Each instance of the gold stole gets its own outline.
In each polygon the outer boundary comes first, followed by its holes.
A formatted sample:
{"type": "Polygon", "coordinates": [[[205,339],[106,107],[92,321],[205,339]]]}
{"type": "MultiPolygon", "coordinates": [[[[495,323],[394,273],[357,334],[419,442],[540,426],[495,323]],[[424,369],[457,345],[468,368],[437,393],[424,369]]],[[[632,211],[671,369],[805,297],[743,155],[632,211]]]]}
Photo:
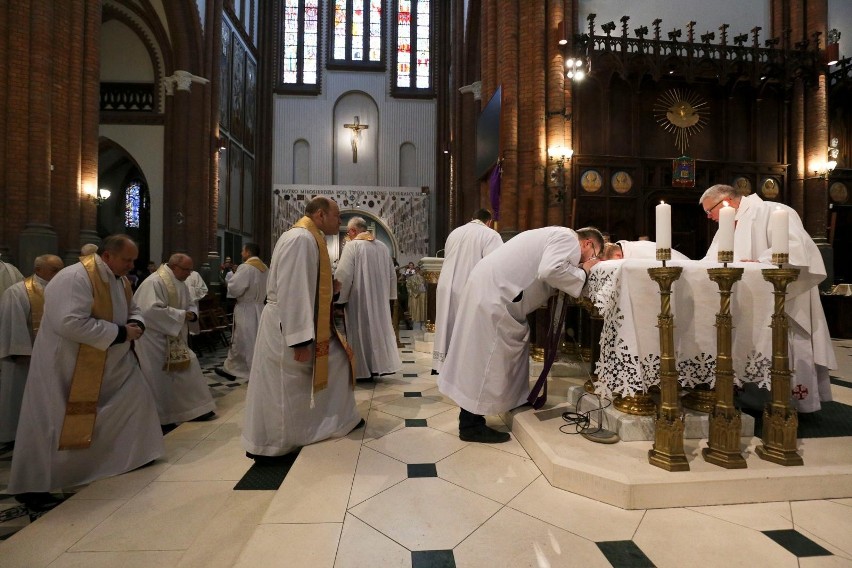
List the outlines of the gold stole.
{"type": "Polygon", "coordinates": [[[351,240],[359,240],[374,241],[375,239],[374,235],[370,232],[369,231],[365,231],[361,233],[360,233],[355,237],[351,240]]]}
{"type": "Polygon", "coordinates": [[[318,247],[319,257],[319,265],[317,287],[315,298],[315,345],[313,367],[313,392],[317,392],[326,388],[328,383],[328,361],[331,332],[333,328],[345,350],[350,364],[350,380],[353,386],[355,382],[354,375],[353,354],[344,337],[332,325],[332,299],[333,295],[331,265],[324,236],[309,217],[304,216],[292,226],[296,228],[300,228],[308,230],[314,238],[318,247]]]}
{"type": "Polygon", "coordinates": [[[30,306],[31,320],[31,331],[32,337],[35,337],[40,327],[40,323],[43,316],[44,302],[44,289],[39,285],[34,276],[30,276],[24,280],[24,284],[27,294],[30,306]]]}
{"type": "MultiPolygon", "coordinates": [[[[63,426],[58,446],[58,450],[83,449],[90,447],[94,428],[99,397],[108,349],[103,351],[92,346],[80,343],[79,349],[68,398],[63,426]]],[[[112,322],[113,316],[113,308],[111,299],[110,284],[103,281],[97,267],[96,254],[81,257],[81,262],[88,275],[93,287],[92,318],[112,322]]],[[[130,292],[127,280],[122,278],[129,310],[130,304],[130,292]]]]}
{"type": "Polygon", "coordinates": [[[262,273],[266,272],[268,269],[267,265],[263,261],[256,257],[252,257],[246,261],[246,264],[250,265],[258,270],[262,273]]]}
{"type": "MultiPolygon", "coordinates": [[[[176,337],[166,336],[167,342],[167,358],[162,369],[167,372],[185,370],[189,368],[191,360],[188,347],[183,340],[182,334],[179,332],[176,337]]],[[[179,299],[176,287],[170,269],[164,264],[157,269],[157,274],[162,280],[167,290],[169,307],[177,309],[183,309],[179,304],[179,299]]]]}

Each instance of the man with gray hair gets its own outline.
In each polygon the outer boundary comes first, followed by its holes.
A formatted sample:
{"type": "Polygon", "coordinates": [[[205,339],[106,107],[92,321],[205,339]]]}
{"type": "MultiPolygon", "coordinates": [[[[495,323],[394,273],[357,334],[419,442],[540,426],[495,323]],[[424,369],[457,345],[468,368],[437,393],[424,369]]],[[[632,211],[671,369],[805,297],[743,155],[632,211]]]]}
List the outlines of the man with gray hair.
{"type": "Polygon", "coordinates": [[[136,349],[143,374],[154,396],[161,425],[165,434],[180,422],[210,420],[215,418],[215,404],[197,358],[187,344],[187,323],[198,320],[197,307],[185,282],[194,267],[192,258],[185,254],[176,253],[153,274],[144,280],[137,290],[134,297],[141,310],[147,325],[146,333],[139,341],[136,349]]]}
{"type": "Polygon", "coordinates": [[[373,376],[391,374],[400,370],[402,365],[397,347],[389,301],[397,299],[396,274],[391,257],[385,244],[377,240],[369,230],[366,221],[361,217],[352,217],[347,224],[347,235],[349,240],[344,247],[334,277],[340,284],[340,293],[336,303],[345,307],[347,339],[355,355],[355,375],[357,379],[369,379],[373,376]]]}
{"type": "Polygon", "coordinates": [[[163,455],[165,451],[153,398],[145,383],[130,344],[144,333],[144,322],[133,300],[129,282],[124,277],[133,266],[139,249],[128,235],[113,235],[104,239],[99,252],[61,270],[44,289],[44,312],[34,344],[24,395],[7,491],[29,507],[42,510],[57,502],[48,491],[85,484],[140,467],[163,455]]]}
{"type": "Polygon", "coordinates": [[[44,311],[44,287],[65,265],[58,256],[47,254],[36,258],[34,264],[34,274],[11,286],[0,296],[0,360],[0,443],[14,441],[32,352],[32,345],[38,331],[44,311]]]}
{"type": "MultiPolygon", "coordinates": [[[[789,265],[801,271],[797,280],[788,286],[786,308],[790,323],[790,343],[792,375],[792,394],[799,412],[813,412],[821,409],[821,401],[832,401],[829,370],[838,368],[817,287],[826,277],[826,270],[819,250],[805,229],[797,212],[785,204],[764,201],[756,194],[746,195],[727,185],[717,184],[707,189],[698,200],[708,218],[718,223],[720,209],[726,204],[735,209],[734,260],[740,262],[758,262],[771,265],[771,236],[769,220],[774,210],[783,209],[787,211],[789,223],[789,265]]],[[[704,260],[717,262],[719,232],[713,238],[704,260]]]]}
{"type": "Polygon", "coordinates": [[[87,243],[82,246],[80,252],[80,256],[88,256],[96,253],[98,249],[98,245],[91,243],[87,243]]]}

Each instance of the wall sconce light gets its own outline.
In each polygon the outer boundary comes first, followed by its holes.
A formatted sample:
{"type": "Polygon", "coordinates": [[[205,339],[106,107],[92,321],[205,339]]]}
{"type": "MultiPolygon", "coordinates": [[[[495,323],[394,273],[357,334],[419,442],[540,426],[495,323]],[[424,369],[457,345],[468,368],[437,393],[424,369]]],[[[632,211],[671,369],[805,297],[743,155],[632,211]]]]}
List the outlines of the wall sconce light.
{"type": "Polygon", "coordinates": [[[832,137],[828,149],[828,159],[826,163],[826,170],[827,168],[826,178],[837,166],[837,160],[839,156],[839,139],[836,137],[832,137]]]}
{"type": "Polygon", "coordinates": [[[839,40],[842,33],[836,29],[833,29],[828,32],[826,40],[825,57],[827,66],[832,66],[837,64],[839,60],[839,40]]]}
{"type": "Polygon", "coordinates": [[[568,23],[564,20],[559,23],[558,28],[558,45],[563,46],[568,44],[568,39],[569,35],[568,31],[568,23]]]}
{"type": "Polygon", "coordinates": [[[560,203],[564,196],[564,166],[566,160],[570,160],[573,155],[573,150],[565,146],[556,146],[548,148],[549,168],[549,180],[548,187],[552,188],[555,201],[560,203]]]}
{"type": "Polygon", "coordinates": [[[87,194],[87,197],[97,205],[100,206],[109,198],[111,194],[110,190],[103,188],[99,188],[95,194],[87,194]]]}

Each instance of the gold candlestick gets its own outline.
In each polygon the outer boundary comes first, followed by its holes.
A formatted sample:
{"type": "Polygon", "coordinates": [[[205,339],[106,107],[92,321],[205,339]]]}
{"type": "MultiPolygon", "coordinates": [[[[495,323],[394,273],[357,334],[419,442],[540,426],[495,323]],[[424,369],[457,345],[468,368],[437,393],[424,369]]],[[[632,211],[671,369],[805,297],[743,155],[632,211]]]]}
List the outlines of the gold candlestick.
{"type": "Polygon", "coordinates": [[[674,352],[674,326],[671,311],[671,285],[681,276],[682,267],[665,267],[665,260],[669,259],[670,251],[657,249],[657,260],[663,260],[663,267],[649,268],[648,272],[651,279],[658,283],[660,288],[661,310],[658,316],[658,323],[660,342],[660,377],[661,399],[655,423],[655,439],[654,444],[648,455],[651,464],[669,471],[688,471],[690,468],[686,458],[683,446],[684,423],[679,405],[678,392],[678,377],[674,352]]]}
{"type": "Polygon", "coordinates": [[[763,413],[762,445],[755,447],[756,454],[762,459],[787,466],[803,465],[803,459],[797,452],[797,433],[798,421],[797,412],[790,402],[790,378],[792,374],[789,364],[788,345],[788,323],[785,308],[787,286],[798,278],[800,270],[791,268],[781,268],[780,264],[786,261],[786,254],[773,254],[773,263],[779,263],[779,269],[765,269],[761,271],[765,280],[773,283],[775,300],[771,326],[772,330],[772,347],[773,351],[771,375],[772,400],[766,406],[763,413]]]}
{"type": "Polygon", "coordinates": [[[730,311],[732,285],[741,279],[744,272],[744,268],[730,268],[726,267],[708,269],[708,274],[711,280],[718,284],[720,297],[720,310],[716,315],[717,341],[716,378],[715,384],[716,402],[709,419],[709,434],[708,447],[701,450],[705,461],[729,469],[747,468],[747,464],[740,451],[741,423],[741,412],[734,407],[733,400],[732,325],[732,317],[730,311]]]}

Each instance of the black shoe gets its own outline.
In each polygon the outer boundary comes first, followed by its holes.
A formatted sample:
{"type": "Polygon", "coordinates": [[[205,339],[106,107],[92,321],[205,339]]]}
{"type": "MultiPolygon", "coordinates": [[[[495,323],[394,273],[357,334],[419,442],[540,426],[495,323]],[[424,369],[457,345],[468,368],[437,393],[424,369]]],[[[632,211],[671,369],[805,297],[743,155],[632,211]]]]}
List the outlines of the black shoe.
{"type": "Polygon", "coordinates": [[[287,454],[276,456],[266,456],[254,454],[246,451],[246,457],[254,460],[256,465],[261,466],[275,466],[283,464],[294,457],[290,454],[297,453],[300,448],[287,454]]]}
{"type": "Polygon", "coordinates": [[[231,374],[226,371],[221,367],[215,367],[213,370],[216,374],[232,382],[237,380],[236,376],[231,374]]]}
{"type": "Polygon", "coordinates": [[[38,492],[34,493],[27,493],[19,494],[15,496],[16,501],[26,506],[30,511],[40,513],[48,511],[52,509],[64,501],[65,498],[57,497],[47,492],[38,492]]]}
{"type": "Polygon", "coordinates": [[[195,418],[189,421],[196,422],[203,422],[212,420],[218,417],[214,411],[210,411],[206,413],[195,418]]]}
{"type": "Polygon", "coordinates": [[[485,426],[486,420],[484,416],[472,413],[460,407],[459,420],[459,426],[460,430],[476,426],[485,426]]]}
{"type": "Polygon", "coordinates": [[[350,430],[350,433],[361,428],[365,426],[365,420],[363,419],[361,419],[356,426],[351,429],[353,430],[350,430]]]}
{"type": "Polygon", "coordinates": [[[510,434],[495,430],[485,425],[478,425],[461,428],[459,436],[462,441],[484,443],[502,443],[510,441],[510,434]]]}
{"type": "Polygon", "coordinates": [[[177,428],[178,425],[174,423],[169,423],[171,424],[161,424],[161,429],[163,436],[167,435],[168,433],[177,428]]]}

